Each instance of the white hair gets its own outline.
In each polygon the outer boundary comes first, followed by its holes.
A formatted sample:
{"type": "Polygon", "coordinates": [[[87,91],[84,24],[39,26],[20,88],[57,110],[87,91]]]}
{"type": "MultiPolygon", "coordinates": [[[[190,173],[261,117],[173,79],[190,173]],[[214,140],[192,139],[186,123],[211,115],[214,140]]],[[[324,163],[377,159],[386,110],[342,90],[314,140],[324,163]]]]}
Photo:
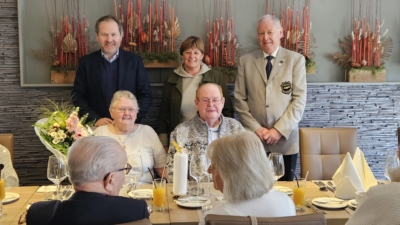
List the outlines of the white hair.
{"type": "Polygon", "coordinates": [[[92,182],[103,181],[105,175],[118,169],[124,163],[126,163],[126,153],[119,143],[111,137],[101,136],[90,136],[79,139],[73,143],[68,152],[68,163],[70,180],[74,186],[78,187],[86,182],[92,182]]]}
{"type": "Polygon", "coordinates": [[[264,21],[272,20],[276,28],[281,29],[282,27],[281,28],[280,20],[275,16],[269,15],[271,14],[267,14],[263,16],[259,19],[258,24],[261,22],[266,22],[264,21]]]}
{"type": "Polygon", "coordinates": [[[138,109],[139,109],[139,104],[138,106],[137,98],[129,91],[125,90],[122,90],[115,92],[112,99],[110,104],[110,108],[112,108],[116,103],[119,99],[124,98],[124,97],[132,100],[138,109]]]}
{"type": "Polygon", "coordinates": [[[238,202],[246,200],[256,199],[269,192],[272,188],[274,183],[274,179],[267,155],[261,142],[253,132],[247,131],[217,139],[210,144],[207,150],[207,155],[211,160],[213,166],[219,173],[224,183],[223,188],[224,198],[230,202],[238,202]]]}

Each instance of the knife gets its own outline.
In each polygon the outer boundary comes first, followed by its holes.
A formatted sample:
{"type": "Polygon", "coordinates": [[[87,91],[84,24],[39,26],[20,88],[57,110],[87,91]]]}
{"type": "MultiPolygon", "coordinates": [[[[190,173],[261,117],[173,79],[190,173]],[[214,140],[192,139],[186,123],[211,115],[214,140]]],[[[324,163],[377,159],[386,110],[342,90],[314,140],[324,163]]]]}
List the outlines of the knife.
{"type": "Polygon", "coordinates": [[[332,187],[328,186],[326,186],[327,189],[333,193],[335,193],[335,191],[332,187]]]}
{"type": "Polygon", "coordinates": [[[314,213],[326,214],[326,212],[322,210],[318,209],[318,208],[311,204],[306,201],[305,204],[305,206],[312,209],[314,213]]]}

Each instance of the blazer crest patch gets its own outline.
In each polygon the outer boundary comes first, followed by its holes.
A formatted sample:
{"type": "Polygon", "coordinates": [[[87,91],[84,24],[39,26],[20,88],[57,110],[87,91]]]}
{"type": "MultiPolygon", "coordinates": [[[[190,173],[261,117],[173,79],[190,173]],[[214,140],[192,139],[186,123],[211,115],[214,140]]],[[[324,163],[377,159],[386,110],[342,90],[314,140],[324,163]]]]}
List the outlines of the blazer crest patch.
{"type": "Polygon", "coordinates": [[[290,81],[284,81],[286,82],[282,82],[281,87],[282,93],[286,94],[290,94],[292,91],[292,86],[290,81]]]}

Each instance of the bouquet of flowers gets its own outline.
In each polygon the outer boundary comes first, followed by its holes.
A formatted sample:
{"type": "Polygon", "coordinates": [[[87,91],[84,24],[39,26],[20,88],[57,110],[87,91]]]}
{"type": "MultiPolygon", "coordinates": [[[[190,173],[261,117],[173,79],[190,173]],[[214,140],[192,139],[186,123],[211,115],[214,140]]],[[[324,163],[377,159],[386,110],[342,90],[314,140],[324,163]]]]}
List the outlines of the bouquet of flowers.
{"type": "Polygon", "coordinates": [[[72,144],[76,140],[86,136],[93,135],[93,133],[90,127],[94,122],[86,123],[86,121],[88,114],[87,114],[80,118],[78,116],[79,107],[72,107],[72,113],[70,108],[70,113],[66,113],[69,109],[62,109],[56,104],[52,102],[53,105],[56,110],[52,112],[46,108],[44,115],[51,113],[47,118],[43,118],[37,121],[34,125],[36,134],[49,151],[51,151],[54,155],[65,158],[66,154],[67,156],[68,149],[72,144]]]}

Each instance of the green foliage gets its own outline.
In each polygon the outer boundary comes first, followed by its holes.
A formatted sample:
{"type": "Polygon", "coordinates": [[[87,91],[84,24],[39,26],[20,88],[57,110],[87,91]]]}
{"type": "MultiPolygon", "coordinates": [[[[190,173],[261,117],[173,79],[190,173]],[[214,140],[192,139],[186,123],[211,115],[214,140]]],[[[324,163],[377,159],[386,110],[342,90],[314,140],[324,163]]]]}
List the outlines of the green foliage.
{"type": "Polygon", "coordinates": [[[147,63],[155,61],[162,62],[174,61],[178,61],[180,59],[180,55],[178,53],[174,52],[136,52],[134,53],[142,57],[144,63],[147,63]]]}
{"type": "Polygon", "coordinates": [[[375,75],[386,69],[384,65],[382,65],[378,67],[377,66],[365,67],[361,67],[357,68],[353,67],[348,71],[360,71],[358,70],[370,71],[375,75]]]}
{"type": "Polygon", "coordinates": [[[229,67],[216,67],[212,68],[214,69],[229,77],[231,81],[235,81],[234,80],[237,74],[237,66],[233,66],[229,67]]]}

